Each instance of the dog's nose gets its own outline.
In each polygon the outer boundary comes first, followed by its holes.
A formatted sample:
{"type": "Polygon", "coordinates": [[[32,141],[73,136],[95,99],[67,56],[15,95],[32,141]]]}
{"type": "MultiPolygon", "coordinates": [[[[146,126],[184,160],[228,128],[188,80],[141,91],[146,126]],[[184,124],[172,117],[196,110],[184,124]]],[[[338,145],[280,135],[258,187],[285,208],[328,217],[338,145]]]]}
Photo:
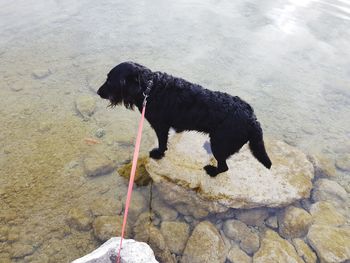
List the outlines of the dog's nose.
{"type": "Polygon", "coordinates": [[[97,94],[101,96],[100,91],[100,89],[98,89],[97,92],[97,94]]]}

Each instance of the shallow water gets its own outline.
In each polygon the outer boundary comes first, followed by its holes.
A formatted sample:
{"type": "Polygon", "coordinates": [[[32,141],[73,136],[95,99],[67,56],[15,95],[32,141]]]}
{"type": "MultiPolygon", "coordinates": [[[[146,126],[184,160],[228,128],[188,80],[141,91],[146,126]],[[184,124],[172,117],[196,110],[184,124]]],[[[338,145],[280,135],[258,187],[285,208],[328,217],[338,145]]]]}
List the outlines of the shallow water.
{"type": "MultiPolygon", "coordinates": [[[[90,231],[83,232],[69,229],[66,224],[67,212],[74,207],[88,208],[91,203],[100,198],[122,199],[126,190],[126,181],[114,173],[93,179],[84,175],[81,160],[92,152],[102,150],[119,164],[131,158],[139,113],[118,108],[106,109],[107,103],[96,97],[97,108],[92,117],[84,120],[76,111],[75,100],[81,93],[94,95],[110,68],[121,61],[134,60],[155,70],[164,71],[215,90],[225,91],[243,98],[253,106],[267,136],[283,140],[300,148],[310,155],[323,156],[333,163],[350,152],[350,1],[287,0],[275,1],[216,1],[212,0],[170,1],[83,1],[76,3],[65,0],[44,1],[22,0],[8,1],[0,0],[0,138],[0,224],[9,234],[6,242],[0,241],[0,256],[16,262],[67,262],[88,253],[99,244],[90,231]],[[94,137],[98,128],[103,128],[106,134],[98,145],[87,145],[85,138],[94,137]],[[29,245],[21,256],[13,257],[14,247],[29,245]]],[[[146,154],[156,138],[148,125],[144,133],[142,153],[146,154]]],[[[350,179],[349,173],[337,169],[337,181],[348,190],[350,179]]],[[[149,187],[135,189],[148,199],[149,187]]]]}

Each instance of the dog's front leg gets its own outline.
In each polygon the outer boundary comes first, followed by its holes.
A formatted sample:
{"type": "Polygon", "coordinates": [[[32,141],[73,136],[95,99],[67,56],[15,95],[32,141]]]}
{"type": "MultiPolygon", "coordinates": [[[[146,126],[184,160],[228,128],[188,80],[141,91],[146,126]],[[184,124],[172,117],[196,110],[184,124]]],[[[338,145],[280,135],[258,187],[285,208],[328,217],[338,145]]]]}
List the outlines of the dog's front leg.
{"type": "Polygon", "coordinates": [[[158,140],[159,147],[157,148],[152,149],[150,152],[150,157],[154,159],[161,159],[164,155],[164,153],[167,149],[168,135],[170,127],[156,127],[158,128],[154,128],[157,136],[158,140]]]}

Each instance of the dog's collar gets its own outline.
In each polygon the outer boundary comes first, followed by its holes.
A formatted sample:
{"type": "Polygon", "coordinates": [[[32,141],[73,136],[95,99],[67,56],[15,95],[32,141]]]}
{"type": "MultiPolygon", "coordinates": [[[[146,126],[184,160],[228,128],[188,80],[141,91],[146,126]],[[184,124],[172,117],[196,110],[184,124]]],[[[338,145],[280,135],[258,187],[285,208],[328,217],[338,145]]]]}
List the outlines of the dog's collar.
{"type": "Polygon", "coordinates": [[[145,106],[147,102],[147,98],[148,98],[151,91],[151,89],[153,85],[153,81],[152,79],[148,81],[147,84],[146,90],[143,93],[144,98],[143,105],[145,106]]]}

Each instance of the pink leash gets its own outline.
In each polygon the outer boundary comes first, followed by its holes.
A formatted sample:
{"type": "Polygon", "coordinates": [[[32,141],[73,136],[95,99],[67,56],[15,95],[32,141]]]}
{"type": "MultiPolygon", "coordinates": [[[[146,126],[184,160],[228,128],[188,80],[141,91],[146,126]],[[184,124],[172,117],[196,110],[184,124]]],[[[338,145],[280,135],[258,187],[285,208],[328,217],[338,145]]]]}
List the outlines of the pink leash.
{"type": "Polygon", "coordinates": [[[118,254],[117,259],[117,263],[120,263],[120,255],[122,247],[122,243],[124,236],[125,228],[126,226],[129,207],[130,202],[132,194],[132,192],[134,181],[139,152],[141,142],[142,132],[145,115],[146,102],[147,96],[145,96],[145,99],[143,103],[142,115],[139,124],[138,132],[136,140],[135,148],[133,158],[132,166],[130,176],[128,189],[127,196],[125,204],[125,209],[121,236],[118,254]]]}

